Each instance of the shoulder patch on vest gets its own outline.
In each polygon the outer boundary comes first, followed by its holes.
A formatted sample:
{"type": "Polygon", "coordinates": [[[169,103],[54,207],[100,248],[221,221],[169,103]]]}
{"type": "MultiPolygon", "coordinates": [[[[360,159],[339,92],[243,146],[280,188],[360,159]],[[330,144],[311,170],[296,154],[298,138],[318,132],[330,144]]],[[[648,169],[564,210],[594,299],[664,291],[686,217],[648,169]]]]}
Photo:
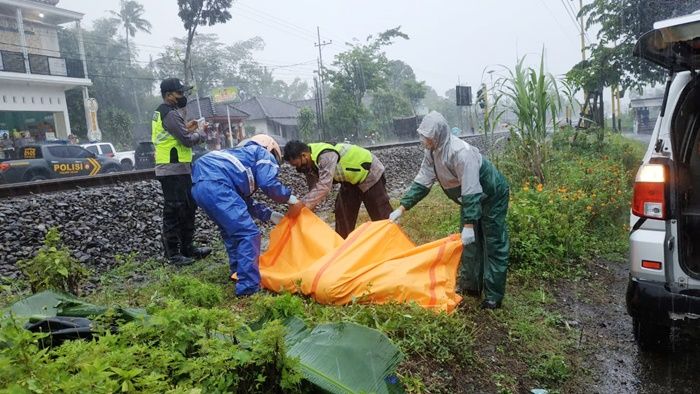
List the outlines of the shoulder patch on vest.
{"type": "Polygon", "coordinates": [[[154,117],[153,119],[154,121],[158,120],[157,115],[160,114],[160,117],[161,121],[165,119],[166,115],[171,111],[173,110],[171,107],[164,103],[160,105],[159,106],[154,113],[154,117]]]}

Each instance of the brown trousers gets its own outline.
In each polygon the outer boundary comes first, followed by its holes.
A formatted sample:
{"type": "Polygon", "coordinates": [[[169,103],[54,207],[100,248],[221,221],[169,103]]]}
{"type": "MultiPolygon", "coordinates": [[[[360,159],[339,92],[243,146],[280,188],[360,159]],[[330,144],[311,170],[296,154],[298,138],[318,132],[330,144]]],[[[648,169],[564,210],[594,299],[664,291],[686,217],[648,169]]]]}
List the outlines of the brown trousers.
{"type": "Polygon", "coordinates": [[[345,239],[355,228],[360,206],[363,202],[372,221],[388,219],[392,209],[385,186],[386,182],[385,178],[383,174],[379,181],[364,193],[355,185],[347,183],[342,183],[340,190],[335,203],[335,210],[336,232],[345,239]]]}

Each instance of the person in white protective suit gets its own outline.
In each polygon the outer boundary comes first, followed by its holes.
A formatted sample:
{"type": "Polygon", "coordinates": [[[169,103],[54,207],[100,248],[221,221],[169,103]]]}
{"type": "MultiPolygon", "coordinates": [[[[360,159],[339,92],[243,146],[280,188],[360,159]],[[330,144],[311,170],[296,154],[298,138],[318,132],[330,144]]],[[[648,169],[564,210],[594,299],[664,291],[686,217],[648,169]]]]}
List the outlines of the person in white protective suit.
{"type": "Polygon", "coordinates": [[[500,307],[504,296],[508,263],[509,243],[506,221],[509,198],[509,188],[507,180],[489,161],[480,154],[479,150],[452,134],[446,121],[440,113],[433,111],[425,116],[417,131],[425,148],[423,161],[411,187],[400,200],[400,207],[391,213],[390,219],[396,222],[405,212],[413,207],[428,194],[433,184],[437,181],[447,196],[461,206],[460,214],[461,224],[461,236],[464,247],[459,271],[458,286],[460,291],[476,297],[481,297],[482,291],[486,294],[481,306],[485,309],[495,309],[500,307]]]}

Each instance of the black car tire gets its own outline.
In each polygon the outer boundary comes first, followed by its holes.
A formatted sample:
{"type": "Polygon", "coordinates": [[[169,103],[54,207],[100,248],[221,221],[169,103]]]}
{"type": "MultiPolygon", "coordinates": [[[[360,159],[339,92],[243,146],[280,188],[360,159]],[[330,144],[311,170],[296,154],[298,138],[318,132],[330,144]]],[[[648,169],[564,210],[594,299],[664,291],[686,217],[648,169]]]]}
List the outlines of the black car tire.
{"type": "Polygon", "coordinates": [[[41,172],[31,172],[25,176],[26,180],[27,180],[31,182],[45,180],[49,179],[49,177],[45,174],[41,172]]]}
{"type": "Polygon", "coordinates": [[[633,318],[633,330],[635,341],[642,352],[657,352],[666,350],[670,348],[671,340],[671,327],[658,324],[655,322],[638,318],[633,318]]]}
{"type": "Polygon", "coordinates": [[[131,160],[126,159],[121,161],[121,169],[124,171],[130,171],[134,169],[134,166],[131,160]]]}

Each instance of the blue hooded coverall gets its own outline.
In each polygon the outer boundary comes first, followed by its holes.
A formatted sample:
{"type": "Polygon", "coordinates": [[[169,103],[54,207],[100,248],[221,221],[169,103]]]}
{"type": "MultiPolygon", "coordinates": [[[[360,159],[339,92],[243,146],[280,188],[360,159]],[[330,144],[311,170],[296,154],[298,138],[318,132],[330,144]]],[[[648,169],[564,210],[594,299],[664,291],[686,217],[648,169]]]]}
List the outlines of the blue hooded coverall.
{"type": "Polygon", "coordinates": [[[194,163],[192,178],[193,183],[192,194],[196,202],[218,226],[229,256],[230,274],[237,272],[238,280],[236,287],[236,295],[250,295],[260,290],[260,275],[258,265],[261,246],[261,234],[252,217],[269,222],[272,212],[265,204],[254,201],[251,197],[258,187],[275,202],[285,203],[290,199],[291,191],[277,180],[279,167],[275,158],[266,149],[254,142],[250,142],[242,147],[210,152],[200,158],[194,163]]]}

